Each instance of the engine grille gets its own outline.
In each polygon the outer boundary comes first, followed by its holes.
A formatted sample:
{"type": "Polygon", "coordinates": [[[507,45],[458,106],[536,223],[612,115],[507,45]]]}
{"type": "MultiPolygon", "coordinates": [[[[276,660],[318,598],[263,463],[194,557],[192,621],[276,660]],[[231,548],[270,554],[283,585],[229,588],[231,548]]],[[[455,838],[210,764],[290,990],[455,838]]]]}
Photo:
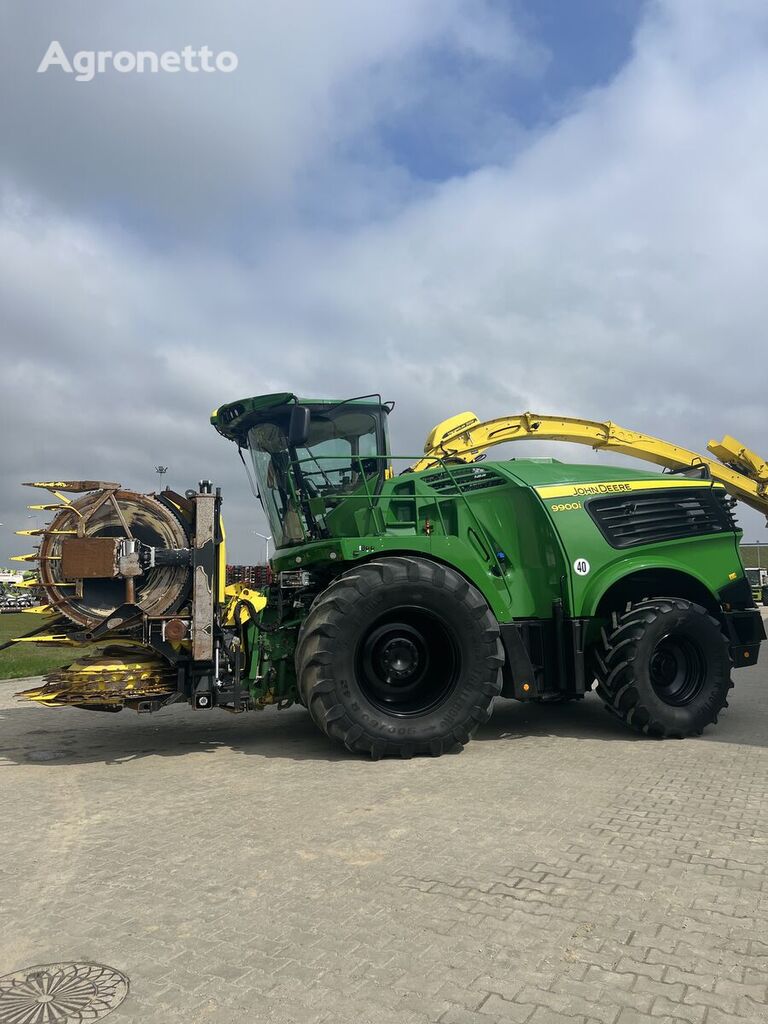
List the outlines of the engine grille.
{"type": "Polygon", "coordinates": [[[700,490],[687,490],[673,489],[640,494],[632,497],[591,499],[585,503],[585,507],[606,539],[613,547],[620,548],[708,534],[738,531],[738,525],[732,511],[735,502],[725,492],[707,487],[700,490]]]}
{"type": "Polygon", "coordinates": [[[432,489],[440,493],[460,491],[474,491],[483,490],[503,485],[507,482],[505,478],[488,469],[471,466],[465,466],[432,474],[424,480],[432,489]]]}

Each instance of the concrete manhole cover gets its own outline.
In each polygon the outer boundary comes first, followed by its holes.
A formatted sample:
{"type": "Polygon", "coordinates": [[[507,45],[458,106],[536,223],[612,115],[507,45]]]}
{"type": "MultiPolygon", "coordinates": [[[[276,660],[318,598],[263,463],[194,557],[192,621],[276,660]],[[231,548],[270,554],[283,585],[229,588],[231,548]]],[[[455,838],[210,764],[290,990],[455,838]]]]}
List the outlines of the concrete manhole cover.
{"type": "Polygon", "coordinates": [[[127,996],[129,985],[127,977],[115,969],[95,963],[55,963],[31,967],[0,978],[0,1024],[76,1024],[100,1020],[118,1006],[127,996]]]}

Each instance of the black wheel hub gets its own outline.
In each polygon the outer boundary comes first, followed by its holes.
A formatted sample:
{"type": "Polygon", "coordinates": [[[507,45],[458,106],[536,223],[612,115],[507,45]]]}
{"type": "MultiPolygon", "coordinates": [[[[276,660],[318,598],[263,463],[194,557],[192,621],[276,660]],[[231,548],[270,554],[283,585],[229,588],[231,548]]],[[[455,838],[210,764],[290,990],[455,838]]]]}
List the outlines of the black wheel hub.
{"type": "Polygon", "coordinates": [[[357,660],[359,681],[364,693],[374,705],[396,715],[422,714],[440,704],[455,687],[459,672],[458,653],[448,628],[441,618],[423,609],[404,608],[376,623],[365,633],[359,646],[357,660]]]}
{"type": "Polygon", "coordinates": [[[667,705],[681,707],[689,704],[700,694],[706,679],[706,662],[700,647],[691,638],[672,634],[664,637],[657,643],[650,660],[650,679],[655,692],[667,705]]]}
{"type": "Polygon", "coordinates": [[[400,682],[405,683],[413,679],[420,669],[423,655],[416,643],[406,635],[399,635],[395,634],[386,639],[378,656],[378,664],[384,675],[392,679],[394,683],[400,682]]]}

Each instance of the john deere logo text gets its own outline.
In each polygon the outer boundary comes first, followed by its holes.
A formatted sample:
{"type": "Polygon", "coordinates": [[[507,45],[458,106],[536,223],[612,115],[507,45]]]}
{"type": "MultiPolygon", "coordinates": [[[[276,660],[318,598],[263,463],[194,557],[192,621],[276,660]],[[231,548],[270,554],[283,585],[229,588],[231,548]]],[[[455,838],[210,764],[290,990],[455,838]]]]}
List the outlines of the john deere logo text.
{"type": "Polygon", "coordinates": [[[598,495],[662,489],[699,488],[708,487],[723,488],[723,484],[711,484],[698,479],[648,479],[628,481],[613,481],[578,484],[554,484],[536,486],[535,490],[542,498],[549,499],[568,497],[581,497],[585,498],[598,495]]]}
{"type": "Polygon", "coordinates": [[[574,485],[573,490],[574,496],[586,496],[612,492],[625,492],[631,490],[630,486],[625,483],[598,483],[600,484],[580,485],[574,485]]]}

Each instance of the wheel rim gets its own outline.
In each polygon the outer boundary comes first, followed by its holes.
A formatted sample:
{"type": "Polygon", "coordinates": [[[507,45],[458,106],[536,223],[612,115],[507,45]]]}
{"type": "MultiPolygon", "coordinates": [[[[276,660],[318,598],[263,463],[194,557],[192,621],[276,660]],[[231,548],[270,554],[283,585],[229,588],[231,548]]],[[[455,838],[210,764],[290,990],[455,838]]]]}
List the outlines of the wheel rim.
{"type": "Polygon", "coordinates": [[[655,693],[668,705],[679,707],[689,704],[700,694],[706,680],[706,661],[700,647],[690,638],[672,634],[668,634],[657,643],[650,660],[650,678],[655,693]]]}
{"type": "Polygon", "coordinates": [[[371,703],[390,714],[402,717],[423,714],[441,705],[455,688],[460,674],[460,657],[449,628],[441,617],[423,608],[403,607],[373,623],[363,636],[359,645],[357,658],[358,680],[364,694],[371,703]]]}

